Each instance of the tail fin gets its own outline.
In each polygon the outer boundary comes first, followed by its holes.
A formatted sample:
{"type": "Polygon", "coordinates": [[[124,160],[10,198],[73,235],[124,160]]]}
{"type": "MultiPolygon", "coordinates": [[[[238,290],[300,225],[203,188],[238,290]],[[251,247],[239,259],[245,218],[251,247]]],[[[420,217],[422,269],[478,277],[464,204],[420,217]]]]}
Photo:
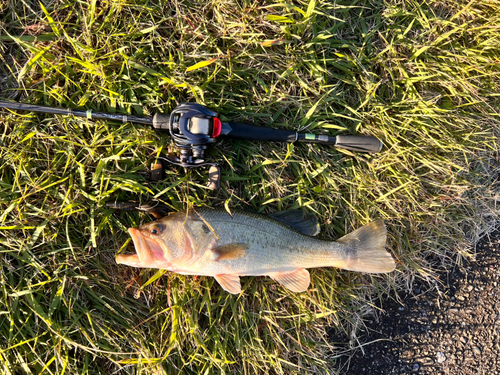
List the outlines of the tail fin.
{"type": "Polygon", "coordinates": [[[391,255],[385,249],[387,232],[383,220],[380,219],[366,225],[348,234],[337,241],[347,246],[347,255],[342,268],[354,271],[374,273],[384,273],[393,271],[395,268],[395,263],[391,255]]]}

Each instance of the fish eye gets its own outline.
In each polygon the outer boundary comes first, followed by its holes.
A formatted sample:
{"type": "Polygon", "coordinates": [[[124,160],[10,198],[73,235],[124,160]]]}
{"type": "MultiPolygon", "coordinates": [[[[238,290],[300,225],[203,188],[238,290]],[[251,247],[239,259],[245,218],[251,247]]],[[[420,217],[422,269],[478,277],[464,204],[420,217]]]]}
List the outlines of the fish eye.
{"type": "Polygon", "coordinates": [[[162,231],[162,230],[159,225],[155,225],[150,229],[150,233],[154,235],[159,235],[162,231]]]}

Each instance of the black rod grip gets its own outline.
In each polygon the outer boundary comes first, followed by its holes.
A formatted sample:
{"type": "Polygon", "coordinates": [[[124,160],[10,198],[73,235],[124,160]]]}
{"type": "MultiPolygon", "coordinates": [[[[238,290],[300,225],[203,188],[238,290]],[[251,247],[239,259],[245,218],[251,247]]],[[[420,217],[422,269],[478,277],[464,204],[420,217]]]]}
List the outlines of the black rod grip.
{"type": "Polygon", "coordinates": [[[382,151],[383,144],[378,138],[371,136],[355,136],[349,135],[345,136],[339,135],[336,139],[335,147],[341,148],[354,151],[363,152],[376,153],[382,151]]]}
{"type": "Polygon", "coordinates": [[[287,142],[293,142],[297,140],[297,133],[294,131],[264,127],[240,123],[231,122],[222,125],[228,125],[232,130],[222,133],[228,137],[240,139],[260,141],[287,142]]]}

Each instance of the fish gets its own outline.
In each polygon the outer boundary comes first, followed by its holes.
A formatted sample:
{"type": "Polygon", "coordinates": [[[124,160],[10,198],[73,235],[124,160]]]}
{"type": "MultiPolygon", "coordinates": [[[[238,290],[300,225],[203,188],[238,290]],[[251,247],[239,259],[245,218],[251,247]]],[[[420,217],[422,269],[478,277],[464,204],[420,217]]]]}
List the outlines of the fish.
{"type": "Polygon", "coordinates": [[[208,276],[214,277],[223,289],[232,294],[240,294],[242,290],[240,276],[268,276],[289,290],[297,293],[306,291],[311,283],[308,268],[335,267],[347,270],[370,273],[387,273],[393,271],[396,266],[393,257],[385,248],[387,232],[383,219],[376,220],[350,233],[335,241],[328,241],[315,238],[319,231],[318,221],[314,215],[308,215],[299,209],[284,211],[269,215],[233,209],[229,213],[223,208],[198,208],[172,213],[160,219],[135,228],[128,229],[136,250],[136,254],[117,254],[116,263],[134,267],[164,269],[178,274],[208,276]]]}

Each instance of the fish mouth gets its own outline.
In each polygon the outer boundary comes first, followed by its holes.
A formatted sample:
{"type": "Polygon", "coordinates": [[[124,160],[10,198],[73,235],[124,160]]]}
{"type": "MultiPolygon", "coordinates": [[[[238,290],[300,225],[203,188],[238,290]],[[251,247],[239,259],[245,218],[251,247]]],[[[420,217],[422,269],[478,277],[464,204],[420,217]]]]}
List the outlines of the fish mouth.
{"type": "Polygon", "coordinates": [[[158,261],[165,261],[163,250],[158,242],[144,236],[138,228],[129,228],[128,231],[133,241],[136,250],[136,254],[118,254],[116,257],[117,264],[122,264],[137,267],[150,267],[158,261]]]}

